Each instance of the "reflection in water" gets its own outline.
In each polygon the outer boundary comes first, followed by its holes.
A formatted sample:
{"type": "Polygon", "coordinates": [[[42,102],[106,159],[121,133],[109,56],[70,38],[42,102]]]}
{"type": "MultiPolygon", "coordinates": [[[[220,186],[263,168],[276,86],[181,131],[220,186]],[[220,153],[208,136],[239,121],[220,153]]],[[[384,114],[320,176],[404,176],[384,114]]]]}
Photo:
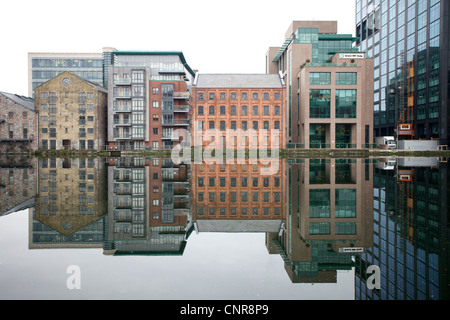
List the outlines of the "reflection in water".
{"type": "Polygon", "coordinates": [[[355,160],[331,159],[326,160],[316,159],[293,161],[288,167],[287,181],[288,187],[288,209],[285,226],[279,234],[269,234],[268,238],[272,240],[272,251],[277,250],[283,256],[286,271],[293,282],[336,282],[337,270],[350,270],[355,266],[353,256],[357,253],[372,245],[372,217],[371,210],[372,200],[369,196],[371,192],[372,180],[372,164],[360,159],[355,160]]]}
{"type": "Polygon", "coordinates": [[[381,165],[376,167],[374,172],[373,195],[373,211],[374,225],[373,246],[358,258],[358,266],[356,270],[356,299],[450,299],[449,274],[449,256],[448,252],[450,223],[449,218],[450,209],[449,204],[449,169],[447,163],[440,163],[434,158],[413,159],[390,160],[391,166],[386,166],[387,160],[381,165]],[[365,271],[369,265],[376,265],[380,267],[381,279],[381,288],[377,290],[367,289],[366,283],[367,275],[365,271]]]}
{"type": "Polygon", "coordinates": [[[29,249],[56,248],[100,248],[107,256],[140,255],[183,255],[192,233],[264,233],[267,252],[282,257],[286,274],[292,283],[336,283],[339,271],[355,272],[355,299],[447,299],[449,295],[448,247],[449,177],[448,165],[433,158],[413,159],[312,159],[280,160],[278,172],[267,174],[262,163],[248,161],[237,164],[174,164],[170,159],[142,158],[30,159],[6,159],[1,164],[1,216],[31,207],[29,249]],[[367,270],[372,264],[380,268],[380,288],[369,289],[370,275],[367,270]]]}

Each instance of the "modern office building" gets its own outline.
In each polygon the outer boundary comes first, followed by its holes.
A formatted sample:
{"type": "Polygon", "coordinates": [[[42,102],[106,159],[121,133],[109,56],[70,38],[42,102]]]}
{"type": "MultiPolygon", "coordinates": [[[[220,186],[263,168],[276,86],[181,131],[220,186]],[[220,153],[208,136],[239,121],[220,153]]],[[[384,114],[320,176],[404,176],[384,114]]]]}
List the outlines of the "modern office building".
{"type": "Polygon", "coordinates": [[[30,97],[34,97],[34,89],[38,86],[60,74],[61,72],[68,71],[82,78],[95,83],[101,86],[105,86],[104,80],[103,55],[101,52],[97,53],[44,53],[30,52],[28,55],[28,94],[30,97]]]}
{"type": "Polygon", "coordinates": [[[36,97],[35,102],[35,108],[38,112],[39,118],[38,135],[39,133],[39,148],[43,149],[58,150],[68,149],[83,150],[100,150],[104,149],[106,140],[107,92],[103,87],[83,79],[69,72],[64,72],[35,88],[36,97]]]}
{"type": "Polygon", "coordinates": [[[210,144],[212,135],[216,139],[221,139],[220,144],[216,141],[215,146],[223,149],[268,147],[272,145],[272,138],[281,148],[285,148],[285,104],[284,100],[285,92],[285,84],[278,74],[198,74],[193,85],[193,131],[196,139],[200,139],[203,141],[196,141],[196,145],[206,146],[210,144]],[[253,129],[253,136],[249,133],[253,129]],[[206,135],[209,130],[210,134],[206,135]]]}
{"type": "Polygon", "coordinates": [[[0,153],[29,152],[35,151],[37,147],[37,137],[36,133],[37,127],[37,114],[34,107],[34,100],[31,98],[9,93],[0,92],[0,153]]]}
{"type": "Polygon", "coordinates": [[[356,23],[357,47],[369,56],[374,58],[374,127],[376,136],[398,135],[398,139],[438,139],[441,145],[448,145],[450,134],[450,112],[448,84],[449,84],[449,11],[450,5],[449,1],[429,0],[412,1],[408,0],[356,0],[356,23]]]}
{"type": "Polygon", "coordinates": [[[450,172],[447,162],[438,162],[436,158],[399,159],[395,166],[376,166],[374,172],[373,195],[373,246],[356,258],[357,266],[355,270],[355,300],[446,300],[450,297],[449,256],[448,250],[449,242],[449,214],[450,210],[449,191],[450,172]],[[368,275],[367,268],[372,265],[378,266],[380,271],[380,289],[370,289],[367,285],[368,275]]]}
{"type": "Polygon", "coordinates": [[[111,149],[127,150],[160,149],[171,149],[180,142],[180,136],[175,133],[177,129],[189,129],[190,121],[190,100],[192,83],[195,73],[187,64],[183,54],[179,52],[112,51],[105,61],[108,71],[107,75],[109,96],[108,111],[108,121],[111,125],[108,129],[108,142],[111,149]]]}
{"type": "Polygon", "coordinates": [[[287,145],[304,148],[361,148],[373,143],[372,113],[373,101],[373,59],[367,58],[365,54],[353,46],[356,38],[348,34],[337,34],[337,21],[293,21],[286,33],[284,42],[282,46],[269,48],[266,54],[266,74],[281,73],[286,84],[285,107],[286,105],[285,120],[287,127],[287,145]]]}
{"type": "Polygon", "coordinates": [[[333,283],[337,281],[336,270],[350,270],[355,266],[352,257],[359,254],[372,246],[373,229],[372,202],[373,165],[363,159],[293,159],[288,161],[286,178],[288,211],[282,232],[269,235],[266,239],[266,245],[271,253],[279,253],[285,262],[285,269],[292,282],[326,282],[333,283]]]}

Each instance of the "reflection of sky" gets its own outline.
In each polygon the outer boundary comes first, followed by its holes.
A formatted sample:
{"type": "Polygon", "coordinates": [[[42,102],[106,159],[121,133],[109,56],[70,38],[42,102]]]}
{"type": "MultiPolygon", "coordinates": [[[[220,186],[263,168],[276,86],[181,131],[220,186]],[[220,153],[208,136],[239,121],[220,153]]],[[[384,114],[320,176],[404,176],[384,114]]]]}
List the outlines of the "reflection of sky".
{"type": "Polygon", "coordinates": [[[172,299],[176,300],[193,299],[256,299],[279,300],[302,299],[354,299],[354,272],[338,271],[337,284],[293,284],[286,273],[281,257],[277,254],[269,255],[265,246],[265,235],[261,233],[253,234],[193,233],[188,240],[183,256],[128,256],[116,257],[103,255],[103,249],[28,249],[28,210],[14,213],[0,218],[0,299],[172,299]],[[69,265],[78,265],[81,270],[81,290],[69,290],[65,284],[70,275],[66,271],[69,265]]]}

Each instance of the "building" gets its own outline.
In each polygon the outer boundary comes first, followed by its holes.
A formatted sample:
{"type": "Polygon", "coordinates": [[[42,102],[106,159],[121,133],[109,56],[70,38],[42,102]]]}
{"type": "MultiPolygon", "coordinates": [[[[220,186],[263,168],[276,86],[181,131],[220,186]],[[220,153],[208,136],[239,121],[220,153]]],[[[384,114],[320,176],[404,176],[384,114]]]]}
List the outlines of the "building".
{"type": "Polygon", "coordinates": [[[37,114],[34,108],[34,99],[10,93],[0,92],[0,153],[28,152],[35,151],[37,147],[37,137],[36,133],[37,127],[37,114]]]}
{"type": "Polygon", "coordinates": [[[37,158],[29,156],[4,156],[0,157],[0,217],[16,212],[24,210],[35,206],[36,184],[36,176],[35,172],[37,164],[37,158]]]}
{"type": "Polygon", "coordinates": [[[450,130],[450,121],[448,89],[450,64],[449,55],[449,2],[436,0],[404,1],[356,0],[356,23],[357,47],[374,59],[374,102],[373,107],[375,136],[398,136],[398,139],[438,139],[441,145],[449,145],[450,130]]]}
{"type": "Polygon", "coordinates": [[[281,158],[278,170],[270,175],[263,175],[263,164],[259,163],[253,164],[249,158],[242,163],[234,164],[209,164],[205,162],[192,165],[192,176],[191,180],[192,192],[192,214],[195,228],[197,232],[268,232],[277,233],[281,228],[288,210],[286,206],[286,171],[285,161],[281,158]]]}
{"type": "Polygon", "coordinates": [[[290,209],[290,214],[286,216],[286,221],[282,232],[269,235],[266,239],[266,245],[272,253],[276,253],[275,248],[285,261],[285,269],[292,282],[319,283],[333,283],[337,281],[337,270],[351,270],[355,265],[351,257],[358,254],[373,246],[373,217],[371,209],[373,205],[373,198],[371,194],[373,179],[373,164],[363,159],[294,159],[288,160],[286,180],[287,190],[287,205],[290,209]]]}
{"type": "Polygon", "coordinates": [[[127,150],[162,149],[171,149],[180,142],[179,135],[175,134],[176,129],[189,129],[190,121],[190,102],[192,81],[195,73],[186,62],[182,52],[112,51],[108,61],[108,89],[109,93],[108,114],[108,121],[111,125],[108,129],[108,142],[111,149],[127,150]]]}
{"type": "Polygon", "coordinates": [[[108,175],[108,217],[104,245],[104,255],[179,255],[183,254],[191,228],[192,222],[189,206],[189,198],[188,165],[174,165],[170,159],[147,159],[136,157],[132,158],[109,158],[108,175]]]}
{"type": "Polygon", "coordinates": [[[355,300],[446,300],[450,297],[449,254],[447,249],[449,245],[449,220],[450,204],[449,200],[450,190],[449,186],[450,176],[448,162],[440,162],[435,158],[402,158],[392,165],[377,165],[374,171],[373,196],[373,246],[356,258],[357,265],[355,272],[355,300]],[[380,267],[381,282],[378,290],[368,289],[367,280],[370,275],[365,271],[372,265],[380,267]]]}
{"type": "Polygon", "coordinates": [[[266,54],[266,73],[270,74],[281,73],[286,84],[286,94],[284,102],[286,106],[285,120],[287,125],[286,139],[289,147],[314,148],[361,148],[373,143],[372,112],[373,102],[373,60],[366,57],[364,53],[359,52],[352,44],[357,40],[352,35],[342,34],[337,34],[337,22],[331,21],[293,21],[286,33],[284,42],[282,46],[269,48],[266,54]]]}
{"type": "Polygon", "coordinates": [[[39,124],[38,128],[39,140],[39,149],[61,150],[65,149],[86,150],[101,150],[105,148],[106,134],[107,91],[103,87],[83,79],[69,72],[64,72],[35,88],[36,99],[35,100],[35,107],[39,117],[39,124]]]}
{"type": "MultiPolygon", "coordinates": [[[[209,145],[210,135],[215,136],[220,140],[220,145],[223,149],[246,148],[260,148],[265,145],[272,146],[272,136],[278,137],[275,141],[283,149],[285,145],[284,129],[286,125],[284,116],[285,108],[284,98],[285,94],[285,85],[278,74],[198,74],[193,85],[193,134],[196,138],[195,145],[204,146],[209,145]],[[255,135],[251,136],[250,130],[254,130],[255,135]],[[260,140],[262,135],[266,140],[260,140]]],[[[219,143],[215,142],[217,148],[219,143]]]]}
{"type": "Polygon", "coordinates": [[[103,54],[101,52],[97,53],[46,53],[30,52],[28,55],[28,94],[30,97],[34,97],[34,89],[38,86],[51,79],[63,72],[66,71],[70,72],[82,78],[95,83],[101,86],[106,86],[104,82],[103,54]]]}
{"type": "Polygon", "coordinates": [[[102,244],[104,228],[104,219],[107,214],[107,191],[106,170],[104,160],[100,158],[44,158],[38,160],[37,181],[37,192],[35,208],[29,210],[30,222],[30,230],[29,249],[55,248],[101,248],[102,244]]]}

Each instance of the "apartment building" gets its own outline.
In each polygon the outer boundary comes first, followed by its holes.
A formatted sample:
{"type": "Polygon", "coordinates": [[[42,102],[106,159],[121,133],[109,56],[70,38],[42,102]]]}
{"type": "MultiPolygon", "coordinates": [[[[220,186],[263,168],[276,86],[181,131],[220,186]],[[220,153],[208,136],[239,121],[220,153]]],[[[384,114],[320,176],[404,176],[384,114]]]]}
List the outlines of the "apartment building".
{"type": "Polygon", "coordinates": [[[374,59],[374,98],[373,107],[375,135],[380,136],[392,135],[405,140],[415,139],[438,140],[441,145],[449,145],[450,137],[450,110],[448,86],[449,80],[449,16],[450,5],[448,1],[430,0],[407,1],[401,0],[356,0],[356,34],[358,38],[356,44],[359,49],[374,59]]]}
{"type": "Polygon", "coordinates": [[[180,134],[175,133],[177,129],[189,129],[190,123],[190,102],[192,81],[195,73],[186,62],[182,52],[112,51],[110,59],[111,64],[108,68],[108,80],[109,100],[108,119],[111,124],[108,133],[108,141],[110,149],[127,150],[150,150],[171,149],[180,142],[180,134]]]}
{"type": "Polygon", "coordinates": [[[275,143],[282,149],[285,145],[285,105],[284,101],[285,93],[285,86],[283,80],[276,74],[198,74],[193,85],[193,134],[195,138],[194,144],[205,147],[211,143],[211,136],[221,140],[214,142],[216,146],[224,149],[270,147],[275,143]]]}
{"type": "Polygon", "coordinates": [[[108,209],[109,215],[105,234],[104,255],[132,255],[141,254],[164,255],[182,254],[185,248],[187,238],[191,224],[189,205],[189,196],[188,167],[184,165],[179,166],[172,163],[170,159],[147,159],[135,157],[136,158],[110,158],[108,169],[108,209]]]}
{"type": "Polygon", "coordinates": [[[286,134],[288,147],[312,148],[358,148],[365,147],[373,143],[372,109],[373,105],[373,61],[353,46],[356,38],[351,35],[337,33],[337,21],[293,21],[286,33],[284,42],[282,46],[269,48],[266,54],[266,73],[270,74],[281,73],[286,84],[286,91],[285,102],[286,108],[285,119],[287,126],[286,134]]]}
{"type": "Polygon", "coordinates": [[[39,116],[39,124],[38,128],[39,140],[38,148],[42,149],[59,150],[69,149],[82,150],[101,150],[105,148],[107,121],[107,92],[104,88],[83,79],[69,72],[64,72],[35,88],[35,108],[39,116]]]}
{"type": "Polygon", "coordinates": [[[19,95],[2,92],[0,92],[0,153],[29,152],[35,151],[37,147],[37,137],[36,133],[37,127],[37,114],[34,108],[34,100],[31,98],[19,95]]]}

